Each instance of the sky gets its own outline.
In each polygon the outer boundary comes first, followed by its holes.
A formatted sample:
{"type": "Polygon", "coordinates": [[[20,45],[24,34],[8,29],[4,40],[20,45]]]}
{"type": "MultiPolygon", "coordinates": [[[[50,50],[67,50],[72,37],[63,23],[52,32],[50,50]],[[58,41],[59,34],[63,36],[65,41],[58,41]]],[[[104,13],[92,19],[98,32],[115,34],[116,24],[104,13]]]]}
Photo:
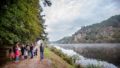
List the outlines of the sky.
{"type": "Polygon", "coordinates": [[[80,29],[83,26],[92,25],[90,24],[98,23],[111,17],[112,16],[120,14],[120,0],[51,0],[52,4],[52,6],[50,7],[44,7],[41,3],[42,9],[43,7],[43,12],[40,14],[43,15],[45,14],[46,16],[44,17],[45,21],[45,25],[47,25],[46,33],[47,31],[48,33],[48,37],[50,41],[55,41],[60,39],[66,36],[70,36],[80,29]]]}

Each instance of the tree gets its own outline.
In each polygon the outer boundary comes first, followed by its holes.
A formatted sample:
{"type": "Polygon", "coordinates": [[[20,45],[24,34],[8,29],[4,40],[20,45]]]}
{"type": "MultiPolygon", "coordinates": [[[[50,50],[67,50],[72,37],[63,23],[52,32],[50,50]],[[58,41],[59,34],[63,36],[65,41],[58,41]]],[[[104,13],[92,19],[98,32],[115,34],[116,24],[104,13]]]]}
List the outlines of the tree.
{"type": "Polygon", "coordinates": [[[40,8],[39,4],[39,0],[8,0],[10,1],[6,0],[2,0],[0,3],[0,45],[5,45],[14,44],[16,42],[21,42],[25,43],[34,41],[37,38],[41,36],[42,37],[43,37],[42,34],[44,33],[44,29],[41,18],[40,13],[42,10],[40,8]]]}

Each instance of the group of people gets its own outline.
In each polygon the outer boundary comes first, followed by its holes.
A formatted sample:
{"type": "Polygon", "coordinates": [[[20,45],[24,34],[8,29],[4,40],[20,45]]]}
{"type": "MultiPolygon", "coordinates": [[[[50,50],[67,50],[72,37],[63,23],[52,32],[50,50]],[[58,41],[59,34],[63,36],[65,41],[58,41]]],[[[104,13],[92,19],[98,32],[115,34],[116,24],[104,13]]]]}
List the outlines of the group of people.
{"type": "MultiPolygon", "coordinates": [[[[22,44],[21,44],[17,42],[15,45],[14,47],[13,45],[13,47],[9,49],[9,57],[11,60],[15,60],[15,62],[19,62],[19,60],[28,59],[26,58],[31,58],[32,60],[33,57],[38,55],[38,47],[37,49],[35,44],[26,45],[22,44]]],[[[41,42],[39,49],[40,47],[40,60],[44,59],[44,54],[43,51],[44,53],[44,48],[42,43],[41,42]]]]}

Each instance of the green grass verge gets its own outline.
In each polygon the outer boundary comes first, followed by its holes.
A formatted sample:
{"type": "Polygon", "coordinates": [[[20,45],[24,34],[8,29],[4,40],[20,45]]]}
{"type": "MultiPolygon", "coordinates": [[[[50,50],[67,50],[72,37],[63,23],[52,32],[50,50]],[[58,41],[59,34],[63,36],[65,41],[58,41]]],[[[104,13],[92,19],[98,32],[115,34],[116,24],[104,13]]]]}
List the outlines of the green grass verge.
{"type": "Polygon", "coordinates": [[[47,58],[51,60],[54,68],[75,68],[75,66],[68,63],[63,59],[61,57],[57,55],[48,48],[45,48],[45,58],[47,58]]]}

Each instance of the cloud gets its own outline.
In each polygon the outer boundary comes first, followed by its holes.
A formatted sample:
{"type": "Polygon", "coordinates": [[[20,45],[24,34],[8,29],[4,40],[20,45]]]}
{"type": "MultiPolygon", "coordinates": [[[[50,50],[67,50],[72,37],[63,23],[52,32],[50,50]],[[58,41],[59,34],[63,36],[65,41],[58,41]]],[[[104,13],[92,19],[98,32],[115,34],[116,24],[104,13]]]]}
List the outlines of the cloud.
{"type": "Polygon", "coordinates": [[[120,1],[118,0],[51,0],[52,2],[52,6],[50,7],[43,7],[43,14],[47,15],[46,16],[45,18],[46,20],[46,25],[48,25],[47,30],[45,30],[49,33],[48,37],[49,37],[51,41],[60,39],[61,38],[65,36],[71,35],[79,29],[81,28],[81,26],[89,25],[95,23],[97,23],[110,17],[111,16],[115,15],[120,14],[120,7],[119,5],[120,1]]]}

